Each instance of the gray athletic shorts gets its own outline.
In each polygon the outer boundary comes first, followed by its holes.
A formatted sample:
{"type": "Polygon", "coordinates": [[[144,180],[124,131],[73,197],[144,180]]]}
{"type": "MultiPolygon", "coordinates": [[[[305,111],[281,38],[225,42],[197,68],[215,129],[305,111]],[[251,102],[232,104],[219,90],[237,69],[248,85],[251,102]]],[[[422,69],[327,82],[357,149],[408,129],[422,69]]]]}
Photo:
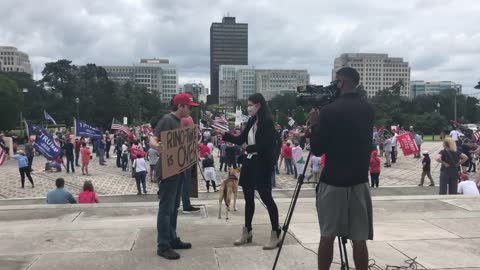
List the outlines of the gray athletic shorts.
{"type": "Polygon", "coordinates": [[[337,236],[346,237],[352,240],[373,240],[373,229],[372,204],[369,183],[364,183],[349,187],[337,187],[320,182],[317,197],[317,210],[321,234],[323,236],[337,236]]]}

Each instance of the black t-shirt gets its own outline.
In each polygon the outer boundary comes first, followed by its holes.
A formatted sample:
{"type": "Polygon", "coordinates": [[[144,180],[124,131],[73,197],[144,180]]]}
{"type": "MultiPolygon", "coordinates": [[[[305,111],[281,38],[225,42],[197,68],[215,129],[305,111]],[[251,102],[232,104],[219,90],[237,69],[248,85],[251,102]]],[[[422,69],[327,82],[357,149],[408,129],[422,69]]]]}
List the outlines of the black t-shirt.
{"type": "Polygon", "coordinates": [[[205,158],[202,162],[202,164],[203,168],[212,167],[214,167],[214,160],[211,158],[205,158]]]}
{"type": "Polygon", "coordinates": [[[69,157],[73,156],[74,154],[74,146],[71,142],[67,142],[63,147],[63,148],[65,151],[65,155],[69,157]]]}
{"type": "Polygon", "coordinates": [[[425,155],[422,161],[423,167],[423,171],[427,172],[431,170],[431,160],[429,156],[427,155],[426,157],[425,155]]]}
{"type": "Polygon", "coordinates": [[[462,153],[459,151],[454,152],[452,151],[442,150],[438,153],[441,155],[441,160],[449,164],[449,167],[445,167],[442,163],[441,170],[441,171],[452,174],[457,174],[458,170],[457,167],[460,161],[460,157],[462,153]]]}
{"type": "Polygon", "coordinates": [[[320,181],[333,186],[342,187],[346,187],[368,182],[369,178],[368,174],[371,154],[373,122],[374,116],[373,110],[366,99],[362,97],[357,93],[348,93],[341,96],[333,103],[326,106],[320,111],[319,122],[313,128],[311,139],[311,150],[315,156],[320,156],[325,153],[326,155],[325,166],[320,181]]]}
{"type": "Polygon", "coordinates": [[[231,145],[232,146],[227,146],[225,150],[226,154],[226,156],[230,158],[234,158],[236,154],[237,150],[236,147],[231,145]]]}

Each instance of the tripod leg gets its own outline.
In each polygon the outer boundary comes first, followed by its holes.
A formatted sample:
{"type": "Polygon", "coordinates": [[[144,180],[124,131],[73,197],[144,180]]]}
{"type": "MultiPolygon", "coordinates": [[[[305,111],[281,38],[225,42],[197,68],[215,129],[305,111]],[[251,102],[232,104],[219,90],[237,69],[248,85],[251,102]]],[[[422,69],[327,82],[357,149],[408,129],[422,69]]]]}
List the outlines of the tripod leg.
{"type": "Polygon", "coordinates": [[[342,237],[338,236],[338,241],[339,251],[341,266],[341,270],[345,270],[345,264],[343,256],[343,252],[342,247],[341,238],[342,237]]]}
{"type": "Polygon", "coordinates": [[[343,247],[343,251],[345,259],[345,264],[346,268],[344,268],[348,270],[350,269],[349,266],[348,258],[347,253],[346,246],[347,242],[348,242],[346,237],[341,237],[341,239],[343,247]]]}

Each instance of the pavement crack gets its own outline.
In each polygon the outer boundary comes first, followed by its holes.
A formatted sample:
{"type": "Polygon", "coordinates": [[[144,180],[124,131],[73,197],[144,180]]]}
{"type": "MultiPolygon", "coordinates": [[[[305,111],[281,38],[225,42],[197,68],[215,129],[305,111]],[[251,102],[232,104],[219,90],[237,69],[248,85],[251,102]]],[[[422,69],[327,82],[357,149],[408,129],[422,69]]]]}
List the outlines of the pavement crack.
{"type": "Polygon", "coordinates": [[[220,270],[221,270],[220,262],[218,256],[216,249],[214,247],[214,253],[215,259],[217,263],[217,269],[220,270]]]}
{"type": "Polygon", "coordinates": [[[132,245],[130,249],[130,251],[133,251],[134,247],[135,249],[136,243],[136,242],[138,238],[140,232],[141,231],[137,229],[135,235],[135,239],[133,241],[132,245]]]}
{"type": "Polygon", "coordinates": [[[39,258],[43,255],[40,255],[34,259],[25,269],[25,270],[29,270],[34,263],[38,260],[39,260],[39,258]]]}
{"type": "Polygon", "coordinates": [[[80,215],[81,213],[82,215],[83,210],[81,210],[73,219],[71,222],[73,223],[80,215]]]}

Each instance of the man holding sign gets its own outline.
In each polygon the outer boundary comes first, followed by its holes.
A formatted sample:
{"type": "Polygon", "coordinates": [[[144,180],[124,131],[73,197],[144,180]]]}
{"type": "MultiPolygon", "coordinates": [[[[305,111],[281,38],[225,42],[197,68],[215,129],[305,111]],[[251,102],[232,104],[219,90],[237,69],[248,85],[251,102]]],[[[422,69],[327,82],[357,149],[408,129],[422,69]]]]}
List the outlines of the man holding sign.
{"type": "MultiPolygon", "coordinates": [[[[192,106],[199,106],[193,100],[191,95],[186,93],[180,93],[175,96],[173,100],[172,112],[163,116],[156,126],[151,142],[151,146],[159,151],[160,155],[159,161],[157,162],[155,174],[159,187],[159,195],[160,199],[157,220],[157,255],[165,258],[171,260],[180,258],[180,255],[173,249],[190,249],[192,245],[181,241],[176,234],[178,208],[180,204],[180,199],[182,187],[181,182],[183,171],[171,175],[171,170],[166,170],[162,169],[162,165],[176,164],[170,161],[174,159],[180,159],[179,156],[170,156],[165,160],[165,155],[181,141],[182,143],[187,140],[189,136],[182,132],[183,136],[177,136],[181,131],[175,132],[180,129],[182,131],[181,118],[186,117],[190,115],[192,106]],[[166,141],[162,140],[167,134],[168,136],[166,141]],[[174,131],[170,133],[166,131],[174,131]]],[[[183,158],[184,164],[190,153],[184,150],[183,158]]],[[[192,158],[196,160],[197,149],[195,148],[194,155],[192,158]]],[[[196,143],[192,146],[196,148],[196,143]]]]}

